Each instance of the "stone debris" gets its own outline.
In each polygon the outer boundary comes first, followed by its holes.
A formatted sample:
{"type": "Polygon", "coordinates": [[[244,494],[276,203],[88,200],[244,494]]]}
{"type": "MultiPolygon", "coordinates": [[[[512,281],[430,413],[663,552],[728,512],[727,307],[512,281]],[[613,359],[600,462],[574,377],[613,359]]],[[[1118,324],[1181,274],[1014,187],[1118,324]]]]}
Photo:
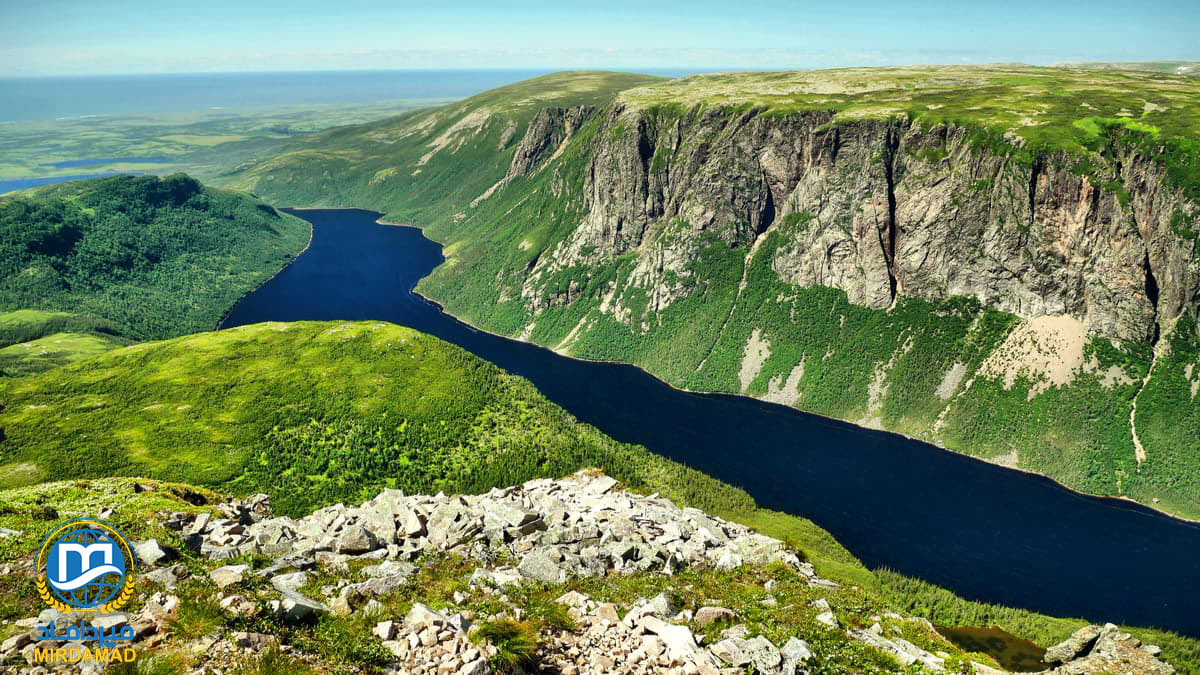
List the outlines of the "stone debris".
{"type": "Polygon", "coordinates": [[[180,517],[168,521],[187,536],[191,545],[207,558],[222,560],[253,554],[276,556],[299,555],[332,565],[369,555],[392,561],[412,561],[426,551],[453,551],[485,561],[501,553],[517,560],[516,573],[527,579],[557,584],[572,576],[596,576],[625,571],[663,571],[693,564],[732,568],[745,564],[786,563],[813,580],[816,573],[781,542],[691,508],[681,509],[663,497],[634,495],[613,489],[617,482],[608,476],[578,474],[561,480],[533,480],[519,487],[492,490],[486,494],[448,497],[408,495],[390,488],[357,508],[339,504],[321,509],[303,518],[270,517],[266,497],[259,494],[222,509],[230,518],[180,517]]]}
{"type": "MultiPolygon", "coordinates": [[[[389,616],[380,598],[407,588],[419,569],[415,563],[422,553],[448,551],[479,561],[468,582],[471,592],[487,594],[507,609],[485,619],[524,618],[506,595],[517,585],[644,571],[670,574],[686,566],[726,568],[773,563],[791,566],[814,589],[834,588],[780,541],[690,508],[681,509],[660,496],[640,496],[620,491],[615,480],[592,471],[557,480],[538,480],[476,496],[410,495],[389,488],[361,506],[334,505],[297,519],[272,516],[266,496],[256,495],[219,505],[220,516],[171,513],[164,521],[196,551],[218,563],[250,554],[270,557],[268,565],[225,564],[208,572],[220,608],[233,617],[267,617],[284,624],[310,623],[325,613],[369,617],[370,633],[394,658],[388,673],[487,675],[497,647],[472,637],[472,611],[438,611],[417,601],[404,616],[389,616]],[[316,591],[307,590],[317,567],[340,578],[316,591]]],[[[618,607],[570,590],[557,598],[575,623],[574,630],[544,628],[538,650],[539,671],[576,675],[592,673],[710,675],[796,675],[824,665],[807,641],[792,636],[778,644],[740,624],[724,627],[718,640],[706,641],[689,627],[727,626],[744,610],[704,604],[693,612],[679,607],[669,592],[639,601],[622,617],[618,607]]],[[[1106,672],[1168,674],[1176,671],[1156,658],[1161,651],[1109,625],[1087,627],[1046,652],[1047,672],[1065,675],[1106,672]]],[[[163,566],[173,555],[152,539],[136,544],[139,559],[152,568],[143,578],[165,590],[153,594],[137,614],[116,612],[92,622],[107,629],[131,626],[139,649],[151,649],[168,639],[180,600],[168,591],[190,575],[186,565],[163,566]]],[[[902,638],[894,625],[887,636],[878,622],[866,629],[842,625],[828,600],[818,599],[807,608],[825,628],[892,655],[906,671],[945,672],[945,653],[931,653],[902,638]]],[[[227,672],[237,658],[277,649],[304,663],[315,659],[265,633],[231,631],[195,639],[185,648],[205,661],[194,672],[227,672]]],[[[20,629],[0,643],[0,664],[32,664],[37,625],[67,618],[51,608],[36,616],[12,622],[20,629]]],[[[776,606],[777,581],[767,580],[763,606],[776,606]]],[[[469,595],[455,591],[454,603],[463,603],[469,595]]],[[[975,673],[1000,672],[978,664],[975,673]]]]}
{"type": "Polygon", "coordinates": [[[1139,640],[1110,623],[1103,626],[1085,626],[1063,642],[1048,649],[1043,660],[1054,668],[1050,672],[1056,675],[1082,675],[1096,673],[1134,673],[1140,675],[1170,675],[1176,672],[1175,668],[1157,659],[1162,650],[1157,645],[1145,645],[1139,640]]]}

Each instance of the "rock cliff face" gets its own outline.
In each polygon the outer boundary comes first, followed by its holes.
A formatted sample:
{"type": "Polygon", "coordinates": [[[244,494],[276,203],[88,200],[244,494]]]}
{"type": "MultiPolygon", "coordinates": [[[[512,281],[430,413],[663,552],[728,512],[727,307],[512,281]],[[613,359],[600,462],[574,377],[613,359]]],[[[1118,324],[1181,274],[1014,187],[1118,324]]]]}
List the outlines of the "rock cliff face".
{"type": "MultiPolygon", "coordinates": [[[[674,115],[613,107],[603,122],[583,179],[585,215],[576,230],[534,266],[524,294],[535,307],[545,294],[537,283],[556,269],[605,261],[631,251],[663,258],[635,282],[654,296],[676,296],[666,273],[681,274],[700,233],[713,233],[729,246],[749,249],[764,232],[789,217],[805,221],[771,263],[781,280],[802,286],[826,286],[844,290],[852,303],[884,309],[902,295],[937,301],[952,296],[973,296],[986,305],[1026,318],[1067,314],[1083,323],[1091,335],[1153,343],[1163,322],[1195,309],[1200,280],[1193,243],[1171,231],[1174,214],[1194,215],[1198,209],[1165,184],[1163,168],[1132,149],[1111,155],[1088,178],[1065,153],[1022,161],[1017,155],[992,153],[972,142],[968,129],[948,125],[929,128],[899,120],[831,124],[831,114],[765,115],[753,110],[734,114],[718,109],[674,115]]],[[[512,166],[525,174],[544,148],[561,142],[561,125],[532,123],[512,166]]]]}
{"type": "Polygon", "coordinates": [[[967,124],[927,124],[902,116],[858,116],[727,106],[638,105],[620,99],[603,109],[555,108],[540,112],[527,127],[506,176],[451,225],[435,227],[432,234],[460,250],[421,287],[455,313],[494,329],[583,357],[635,362],[674,384],[694,389],[745,393],[863,424],[892,429],[999,462],[1043,472],[1083,491],[1126,496],[1200,514],[1200,479],[1177,478],[1200,461],[1200,447],[1170,428],[1169,418],[1193,403],[1198,363],[1191,351],[1200,289],[1200,252],[1192,231],[1200,210],[1171,168],[1171,151],[1113,133],[1085,152],[1036,152],[1014,133],[1001,136],[967,124]]]}

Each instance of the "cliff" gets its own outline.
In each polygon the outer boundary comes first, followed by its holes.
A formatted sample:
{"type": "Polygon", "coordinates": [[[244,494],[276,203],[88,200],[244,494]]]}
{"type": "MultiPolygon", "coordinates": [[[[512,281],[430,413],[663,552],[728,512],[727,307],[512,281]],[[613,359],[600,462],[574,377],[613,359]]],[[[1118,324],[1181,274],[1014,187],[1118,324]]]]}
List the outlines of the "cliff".
{"type": "MultiPolygon", "coordinates": [[[[405,120],[413,148],[374,157],[397,174],[372,190],[354,188],[394,218],[414,220],[447,246],[447,262],[420,286],[450,311],[491,330],[534,341],[577,356],[633,362],[681,387],[752,395],[822,414],[906,433],[958,451],[1042,473],[1089,493],[1127,496],[1181,514],[1200,515],[1200,448],[1184,430],[1200,422],[1194,398],[1200,383],[1196,314],[1200,280],[1197,121],[1187,112],[1200,87],[1194,79],[1145,73],[1013,67],[971,68],[934,67],[698,76],[626,89],[603,101],[512,110],[469,102],[405,120]],[[473,194],[446,198],[462,184],[444,187],[439,215],[412,205],[424,179],[402,159],[423,149],[460,166],[487,149],[487,164],[468,174],[473,194]],[[422,126],[434,119],[455,133],[452,144],[422,126]]],[[[265,195],[278,189],[274,170],[246,173],[265,195]]]]}

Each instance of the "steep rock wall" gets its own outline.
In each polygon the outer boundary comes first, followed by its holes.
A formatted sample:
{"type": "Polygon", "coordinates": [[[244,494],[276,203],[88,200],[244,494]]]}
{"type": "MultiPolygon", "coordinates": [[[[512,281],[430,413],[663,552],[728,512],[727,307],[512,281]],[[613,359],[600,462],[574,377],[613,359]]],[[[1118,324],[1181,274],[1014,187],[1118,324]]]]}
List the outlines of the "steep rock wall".
{"type": "MultiPolygon", "coordinates": [[[[1192,243],[1173,234],[1169,223],[1174,212],[1194,213],[1197,209],[1164,183],[1163,171],[1152,159],[1129,150],[1106,158],[1091,177],[1080,174],[1067,154],[1041,156],[1029,161],[987,151],[972,142],[968,129],[952,126],[925,127],[900,120],[831,123],[830,114],[766,115],[754,110],[732,114],[718,109],[671,114],[613,108],[604,120],[582,183],[586,214],[574,232],[532,270],[524,295],[539,306],[537,280],[554,268],[600,262],[629,252],[655,249],[667,232],[682,239],[683,254],[673,256],[677,274],[688,258],[687,243],[702,233],[713,233],[732,247],[749,246],[779,219],[803,219],[805,227],[771,263],[782,280],[802,286],[827,286],[844,290],[852,302],[876,308],[890,307],[898,293],[934,301],[961,294],[1019,316],[1067,315],[1082,321],[1093,335],[1153,343],[1161,321],[1194,309],[1200,285],[1192,243]]],[[[662,275],[639,275],[650,286],[663,283],[662,275]]],[[[671,270],[670,259],[655,266],[671,270]]]]}

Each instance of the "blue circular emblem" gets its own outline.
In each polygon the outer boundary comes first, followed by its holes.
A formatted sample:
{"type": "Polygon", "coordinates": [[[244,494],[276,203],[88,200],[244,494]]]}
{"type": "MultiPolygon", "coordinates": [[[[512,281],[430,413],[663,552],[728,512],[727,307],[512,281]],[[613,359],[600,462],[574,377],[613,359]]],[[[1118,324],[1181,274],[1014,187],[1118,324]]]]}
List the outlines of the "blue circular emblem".
{"type": "Polygon", "coordinates": [[[96,608],[113,600],[121,590],[130,566],[128,545],[117,531],[101,521],[78,522],[75,527],[61,527],[52,535],[61,533],[47,549],[44,544],[45,582],[51,592],[62,602],[79,609],[96,608]]]}

